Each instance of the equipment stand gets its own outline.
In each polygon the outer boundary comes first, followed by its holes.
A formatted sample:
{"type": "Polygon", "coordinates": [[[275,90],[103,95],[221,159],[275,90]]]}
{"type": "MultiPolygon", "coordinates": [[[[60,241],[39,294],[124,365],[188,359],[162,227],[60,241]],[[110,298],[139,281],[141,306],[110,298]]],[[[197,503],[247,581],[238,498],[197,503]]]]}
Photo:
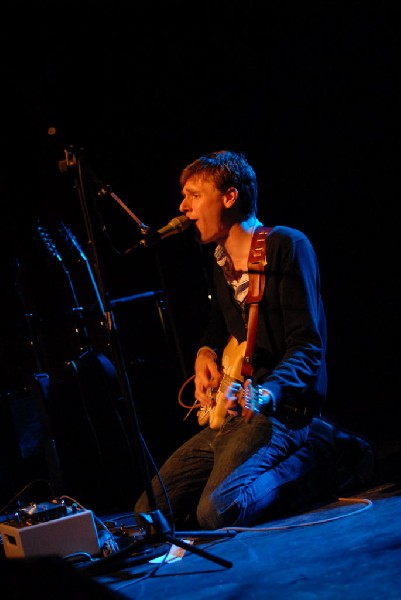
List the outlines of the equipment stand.
{"type": "MultiPolygon", "coordinates": [[[[138,460],[149,505],[151,509],[150,513],[143,515],[147,522],[144,539],[136,540],[121,550],[111,554],[99,561],[91,562],[81,568],[97,573],[108,565],[113,564],[120,559],[135,555],[134,561],[143,562],[138,555],[143,548],[147,560],[150,559],[146,550],[150,545],[159,544],[165,542],[174,544],[227,568],[233,567],[231,562],[213,555],[206,551],[187,543],[172,533],[172,529],[161,511],[157,509],[148,462],[146,456],[130,382],[125,367],[123,355],[118,336],[117,330],[107,293],[104,291],[103,279],[96,249],[89,208],[86,199],[83,177],[83,166],[79,155],[71,147],[65,152],[65,160],[59,162],[59,168],[60,172],[72,171],[74,179],[74,187],[77,191],[85,223],[95,274],[96,281],[104,314],[104,318],[107,328],[109,348],[117,370],[118,379],[127,408],[127,413],[132,434],[135,445],[136,456],[138,460]]],[[[227,531],[221,532],[209,532],[209,537],[230,537],[234,533],[227,531]]]]}

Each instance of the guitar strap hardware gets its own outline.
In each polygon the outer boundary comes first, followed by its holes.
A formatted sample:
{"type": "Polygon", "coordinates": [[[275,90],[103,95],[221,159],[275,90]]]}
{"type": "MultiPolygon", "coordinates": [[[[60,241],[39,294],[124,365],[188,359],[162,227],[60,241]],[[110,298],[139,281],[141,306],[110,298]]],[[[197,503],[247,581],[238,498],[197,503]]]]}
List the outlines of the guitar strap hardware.
{"type": "Polygon", "coordinates": [[[264,293],[265,283],[266,247],[267,238],[273,227],[260,226],[255,231],[252,240],[251,247],[248,259],[249,287],[246,302],[249,306],[249,310],[247,330],[247,341],[241,373],[244,378],[250,378],[253,373],[253,354],[256,340],[259,305],[264,293]]]}

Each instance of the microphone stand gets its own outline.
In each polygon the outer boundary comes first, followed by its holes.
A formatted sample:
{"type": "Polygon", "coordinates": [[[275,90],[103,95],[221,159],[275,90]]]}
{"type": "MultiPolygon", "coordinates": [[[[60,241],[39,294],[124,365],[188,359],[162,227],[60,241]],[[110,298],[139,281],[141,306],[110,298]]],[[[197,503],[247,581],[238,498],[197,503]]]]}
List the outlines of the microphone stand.
{"type": "MultiPolygon", "coordinates": [[[[141,540],[135,539],[133,543],[120,550],[94,562],[90,562],[81,568],[99,573],[106,565],[113,565],[116,561],[133,555],[137,556],[140,549],[144,547],[144,553],[149,547],[149,543],[159,544],[167,542],[188,550],[222,566],[228,568],[232,567],[232,562],[213,555],[182,540],[172,528],[163,514],[157,507],[147,458],[138,419],[132,390],[125,366],[114,317],[107,294],[104,289],[103,278],[97,252],[83,180],[83,167],[79,156],[71,146],[65,153],[65,159],[59,162],[59,168],[60,172],[72,171],[74,180],[74,187],[77,191],[81,208],[83,215],[98,288],[104,309],[104,314],[111,354],[114,360],[122,393],[126,404],[128,417],[135,445],[136,454],[141,472],[145,490],[151,511],[144,518],[148,525],[145,529],[145,535],[141,540]]],[[[149,233],[150,228],[143,224],[114,194],[114,199],[118,201],[139,225],[144,234],[149,233]]],[[[223,535],[225,537],[234,535],[233,531],[209,532],[209,537],[223,535]]],[[[200,532],[203,537],[207,537],[207,532],[200,532]]],[[[182,537],[188,536],[188,532],[183,532],[182,537]]]]}
{"type": "Polygon", "coordinates": [[[151,228],[143,223],[115,193],[111,190],[110,186],[102,186],[98,193],[99,196],[103,196],[110,195],[129,215],[137,224],[140,228],[141,232],[143,236],[151,235],[153,232],[151,228]]]}
{"type": "MultiPolygon", "coordinates": [[[[158,240],[158,234],[136,216],[132,210],[112,191],[110,186],[102,184],[95,175],[91,173],[92,178],[99,184],[100,188],[98,194],[100,196],[111,196],[136,223],[140,228],[143,238],[128,249],[124,251],[124,257],[139,248],[148,248],[154,245],[158,240]]],[[[169,311],[170,320],[170,324],[180,365],[184,380],[188,379],[188,375],[178,338],[174,320],[171,315],[171,308],[169,311]]],[[[155,255],[158,273],[167,302],[167,305],[170,306],[168,295],[158,255],[155,255]]]]}

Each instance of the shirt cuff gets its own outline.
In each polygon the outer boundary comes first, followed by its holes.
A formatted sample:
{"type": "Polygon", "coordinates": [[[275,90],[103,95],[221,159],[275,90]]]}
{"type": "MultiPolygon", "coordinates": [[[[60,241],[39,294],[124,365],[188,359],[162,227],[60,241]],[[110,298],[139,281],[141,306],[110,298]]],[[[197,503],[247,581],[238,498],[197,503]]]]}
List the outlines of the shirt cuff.
{"type": "Polygon", "coordinates": [[[269,414],[275,413],[276,409],[276,404],[274,394],[269,390],[261,386],[258,386],[258,410],[263,412],[263,408],[265,408],[269,414]]]}

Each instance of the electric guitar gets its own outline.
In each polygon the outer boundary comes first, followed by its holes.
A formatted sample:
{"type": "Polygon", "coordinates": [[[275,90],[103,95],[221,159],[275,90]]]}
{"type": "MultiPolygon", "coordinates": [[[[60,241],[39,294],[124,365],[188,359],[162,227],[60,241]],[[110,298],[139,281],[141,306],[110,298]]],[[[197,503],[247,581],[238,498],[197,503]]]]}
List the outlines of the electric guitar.
{"type": "MultiPolygon", "coordinates": [[[[132,471],[136,463],[130,435],[126,428],[127,418],[117,369],[112,361],[104,353],[97,351],[92,343],[92,339],[86,328],[85,312],[81,307],[79,290],[52,238],[46,228],[40,225],[37,229],[39,237],[58,265],[64,272],[71,290],[73,314],[78,316],[79,322],[75,328],[80,334],[79,347],[74,348],[72,356],[66,355],[62,373],[62,389],[54,389],[54,402],[49,404],[50,418],[55,428],[55,437],[59,449],[65,483],[74,487],[91,498],[101,497],[104,506],[112,506],[116,496],[123,497],[129,493],[129,488],[125,482],[125,474],[132,471]],[[72,435],[75,443],[71,444],[72,435]]],[[[72,231],[61,222],[58,231],[71,248],[80,264],[84,263],[91,281],[101,316],[105,314],[101,296],[90,264],[72,231]]]]}
{"type": "MultiPolygon", "coordinates": [[[[224,350],[221,363],[222,378],[218,388],[209,388],[208,394],[212,401],[212,406],[202,406],[198,409],[197,414],[198,424],[202,426],[208,425],[213,429],[219,429],[222,425],[226,416],[226,402],[225,393],[230,385],[234,382],[244,383],[244,378],[241,373],[242,365],[246,348],[246,341],[239,343],[235,337],[231,336],[224,350]]],[[[260,386],[249,388],[245,391],[241,385],[237,398],[240,406],[245,407],[251,410],[255,413],[259,412],[261,396],[260,386]]]]}

